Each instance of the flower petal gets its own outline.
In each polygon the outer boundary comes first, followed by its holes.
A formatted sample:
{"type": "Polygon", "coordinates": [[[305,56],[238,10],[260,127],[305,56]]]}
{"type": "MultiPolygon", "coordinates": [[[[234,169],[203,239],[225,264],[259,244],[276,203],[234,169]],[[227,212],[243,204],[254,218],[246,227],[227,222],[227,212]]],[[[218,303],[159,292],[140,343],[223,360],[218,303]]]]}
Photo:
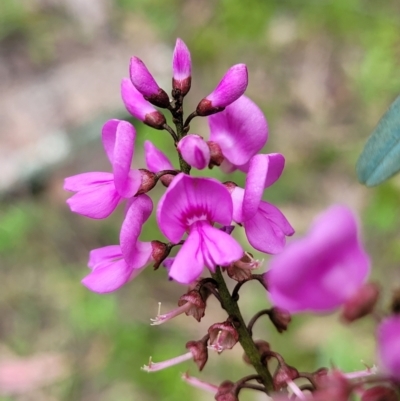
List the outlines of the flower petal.
{"type": "Polygon", "coordinates": [[[94,249],[90,252],[89,256],[88,267],[93,268],[98,264],[111,261],[122,257],[120,245],[111,245],[103,247],[94,249]]]}
{"type": "Polygon", "coordinates": [[[174,168],[170,161],[165,154],[161,151],[150,141],[146,139],[144,145],[146,164],[148,168],[151,172],[156,173],[163,170],[173,170],[174,168]]]}
{"type": "Polygon", "coordinates": [[[180,81],[185,80],[191,76],[191,56],[189,50],[186,45],[179,37],[176,41],[176,43],[173,54],[173,79],[180,81]]]}
{"type": "Polygon", "coordinates": [[[88,173],[84,173],[65,178],[64,183],[64,187],[63,185],[64,190],[76,192],[83,190],[90,186],[96,186],[101,185],[107,182],[111,182],[113,179],[113,174],[105,172],[90,172],[88,173]]]}
{"type": "Polygon", "coordinates": [[[400,315],[394,315],[386,318],[382,321],[378,327],[377,333],[378,353],[379,359],[383,372],[387,374],[397,381],[400,381],[400,315]]]}

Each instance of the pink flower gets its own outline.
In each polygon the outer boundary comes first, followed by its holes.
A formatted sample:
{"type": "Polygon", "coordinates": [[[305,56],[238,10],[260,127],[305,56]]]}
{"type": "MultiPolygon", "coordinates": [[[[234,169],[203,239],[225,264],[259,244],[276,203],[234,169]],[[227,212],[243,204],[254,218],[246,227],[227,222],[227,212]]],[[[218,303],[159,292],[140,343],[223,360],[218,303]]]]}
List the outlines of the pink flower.
{"type": "Polygon", "coordinates": [[[183,41],[178,38],[176,44],[173,55],[173,89],[181,91],[182,97],[186,95],[190,89],[191,83],[191,56],[189,51],[187,47],[183,41]]]}
{"type": "Polygon", "coordinates": [[[274,254],[281,252],[285,246],[286,240],[286,236],[290,236],[294,234],[294,230],[285,217],[278,208],[271,204],[262,200],[264,189],[272,185],[280,176],[284,167],[284,157],[280,154],[270,154],[264,155],[260,154],[253,157],[250,162],[244,190],[239,187],[230,188],[232,198],[234,207],[233,214],[233,220],[243,225],[249,243],[256,249],[265,253],[274,254]]]}
{"type": "Polygon", "coordinates": [[[164,115],[154,108],[149,102],[145,100],[142,94],[135,88],[130,80],[126,78],[124,78],[121,83],[121,93],[122,99],[127,110],[131,114],[136,118],[141,121],[150,126],[156,129],[163,129],[163,127],[166,122],[164,115]]]}
{"type": "Polygon", "coordinates": [[[174,168],[167,156],[161,151],[150,141],[146,140],[144,143],[144,147],[146,164],[148,168],[151,172],[156,173],[163,170],[174,170],[174,168]]]}
{"type": "Polygon", "coordinates": [[[131,81],[134,86],[143,96],[148,101],[156,106],[160,107],[165,108],[169,106],[169,98],[167,94],[164,90],[160,88],[151,74],[148,70],[144,63],[137,57],[132,57],[130,63],[130,77],[131,81]]]}
{"type": "Polygon", "coordinates": [[[238,64],[231,67],[226,73],[213,92],[203,99],[201,100],[196,109],[197,114],[200,116],[207,116],[219,112],[242,96],[246,89],[248,84],[248,74],[246,64],[238,64]]]}
{"type": "Polygon", "coordinates": [[[225,172],[230,172],[241,166],[245,166],[248,161],[261,150],[267,141],[268,137],[268,125],[263,113],[255,103],[245,96],[242,96],[227,107],[224,111],[208,117],[210,132],[210,141],[218,144],[225,159],[221,166],[225,172]]]}
{"type": "Polygon", "coordinates": [[[73,212],[95,219],[100,219],[108,217],[115,209],[122,199],[134,196],[141,186],[141,174],[139,170],[135,170],[130,168],[134,151],[134,143],[136,135],[134,127],[127,122],[114,119],[109,121],[103,126],[102,133],[103,146],[110,162],[113,168],[113,173],[99,172],[93,172],[80,174],[66,178],[64,184],[64,189],[70,191],[78,192],[66,201],[73,212]]]}
{"type": "Polygon", "coordinates": [[[162,232],[172,243],[178,243],[187,231],[188,236],[175,258],[169,272],[170,276],[175,280],[184,284],[189,284],[200,276],[204,266],[214,271],[216,265],[226,266],[242,257],[243,252],[239,244],[228,234],[214,227],[214,222],[225,226],[231,224],[233,207],[231,198],[226,188],[216,180],[208,178],[196,178],[183,174],[179,174],[174,179],[160,201],[157,210],[157,221],[162,232]]]}
{"type": "Polygon", "coordinates": [[[121,229],[120,238],[120,245],[113,245],[95,249],[90,252],[88,265],[93,271],[81,281],[85,286],[92,291],[99,293],[108,293],[116,290],[138,275],[152,258],[152,244],[149,242],[142,242],[138,241],[142,226],[151,214],[152,208],[152,200],[146,195],[140,195],[132,200],[121,229]]]}
{"type": "Polygon", "coordinates": [[[388,374],[393,379],[400,382],[400,315],[393,315],[388,317],[381,322],[378,328],[377,332],[378,354],[380,362],[380,366],[384,373],[388,374]]]}
{"type": "Polygon", "coordinates": [[[193,134],[191,134],[182,138],[179,142],[177,146],[178,151],[180,152],[183,158],[189,165],[194,167],[198,169],[203,169],[207,167],[210,161],[210,151],[207,144],[201,136],[193,134]]]}
{"type": "Polygon", "coordinates": [[[273,305],[286,309],[291,313],[304,311],[323,312],[330,311],[346,302],[364,283],[369,273],[370,267],[369,257],[364,250],[358,237],[356,221],[352,213],[347,207],[338,205],[330,208],[317,218],[306,237],[289,244],[282,253],[271,259],[270,269],[267,273],[267,283],[273,305]]]}

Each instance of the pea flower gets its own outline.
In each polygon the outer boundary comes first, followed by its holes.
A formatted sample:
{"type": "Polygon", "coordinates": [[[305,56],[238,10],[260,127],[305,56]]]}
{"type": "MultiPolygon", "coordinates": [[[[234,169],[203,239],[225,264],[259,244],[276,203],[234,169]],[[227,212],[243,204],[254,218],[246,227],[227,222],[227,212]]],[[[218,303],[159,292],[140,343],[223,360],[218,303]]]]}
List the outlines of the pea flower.
{"type": "Polygon", "coordinates": [[[139,170],[130,168],[134,151],[134,144],[136,132],[133,126],[127,122],[114,119],[109,121],[103,126],[102,133],[102,140],[104,149],[113,169],[113,173],[101,172],[93,172],[80,174],[66,178],[64,182],[64,189],[70,191],[78,192],[66,201],[73,212],[95,219],[100,219],[108,217],[122,200],[134,196],[141,186],[141,174],[139,170]]]}
{"type": "Polygon", "coordinates": [[[184,96],[187,94],[190,89],[191,85],[191,56],[189,50],[185,44],[182,40],[178,38],[176,44],[173,55],[173,74],[172,85],[174,90],[180,90],[181,95],[184,96]]]}
{"type": "Polygon", "coordinates": [[[288,245],[283,252],[271,259],[270,270],[266,273],[266,277],[271,300],[275,306],[285,309],[292,313],[308,311],[319,312],[328,312],[342,305],[363,285],[369,273],[370,267],[370,261],[359,239],[355,217],[351,211],[345,206],[337,205],[328,209],[316,219],[307,236],[288,245]]]}
{"type": "Polygon", "coordinates": [[[400,315],[393,315],[388,317],[381,322],[378,328],[377,334],[378,350],[378,354],[382,370],[392,378],[398,382],[400,382],[400,315]]]}
{"type": "Polygon", "coordinates": [[[284,157],[280,154],[270,154],[264,155],[260,154],[255,156],[251,159],[244,189],[234,186],[228,185],[232,198],[234,207],[233,212],[233,220],[243,225],[249,243],[256,249],[265,253],[274,254],[281,252],[285,246],[286,240],[286,236],[290,236],[294,234],[294,230],[280,210],[275,206],[262,200],[264,189],[272,185],[280,176],[284,167],[284,157]]]}
{"type": "Polygon", "coordinates": [[[243,251],[238,242],[225,232],[212,226],[216,223],[226,226],[231,223],[233,210],[232,200],[226,188],[216,180],[209,178],[196,178],[181,173],[174,178],[167,190],[160,200],[157,209],[157,221],[162,232],[172,243],[179,243],[184,233],[189,233],[184,243],[174,259],[169,271],[170,277],[179,282],[185,284],[191,283],[200,276],[205,265],[213,272],[216,265],[226,266],[239,259],[243,256],[243,251]]]}

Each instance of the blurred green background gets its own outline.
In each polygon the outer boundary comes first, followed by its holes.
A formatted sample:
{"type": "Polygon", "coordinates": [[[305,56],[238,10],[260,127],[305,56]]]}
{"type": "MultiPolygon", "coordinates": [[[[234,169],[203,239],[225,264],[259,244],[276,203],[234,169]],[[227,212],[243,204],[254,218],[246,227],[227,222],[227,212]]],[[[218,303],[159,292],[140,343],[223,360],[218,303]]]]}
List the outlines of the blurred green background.
{"type": "MultiPolygon", "coordinates": [[[[212,300],[200,325],[191,318],[181,317],[160,327],[151,327],[148,320],[156,314],[159,300],[164,312],[172,308],[185,289],[166,280],[165,272],[148,270],[115,294],[100,296],[89,292],[79,282],[88,272],[86,265],[89,250],[117,242],[122,215],[121,210],[105,221],[92,221],[68,212],[62,187],[64,177],[86,171],[109,170],[99,142],[101,125],[110,117],[128,118],[119,96],[120,79],[128,74],[129,57],[135,55],[143,59],[162,87],[169,92],[171,75],[171,56],[176,37],[182,38],[191,50],[193,63],[193,86],[186,102],[186,114],[190,113],[202,97],[210,93],[228,67],[239,62],[248,64],[250,80],[247,95],[258,103],[268,118],[270,134],[265,152],[282,152],[286,158],[286,170],[280,181],[267,191],[264,197],[281,208],[299,234],[304,233],[315,215],[332,203],[345,203],[359,213],[365,241],[373,259],[374,276],[385,289],[381,307],[386,307],[392,290],[400,284],[399,210],[400,182],[398,177],[376,188],[367,189],[358,184],[353,168],[366,139],[389,104],[400,92],[400,3],[396,0],[247,0],[31,0],[3,0],[0,5],[0,245],[0,400],[45,401],[211,400],[214,395],[194,390],[180,380],[180,373],[185,371],[217,385],[224,379],[236,380],[252,370],[242,364],[240,346],[219,356],[212,354],[204,371],[200,375],[192,362],[150,375],[139,370],[151,354],[155,362],[185,353],[185,342],[201,338],[211,324],[225,318],[212,300]],[[6,367],[17,360],[23,363],[10,372],[6,367]]],[[[374,362],[373,322],[366,320],[344,328],[335,316],[296,316],[288,332],[279,336],[265,319],[256,325],[256,337],[265,339],[293,365],[304,372],[331,364],[347,370],[360,370],[374,362]]],[[[262,289],[251,283],[244,287],[240,302],[247,318],[269,304],[262,289]]],[[[134,123],[139,133],[134,165],[143,167],[142,143],[149,138],[165,149],[172,150],[168,135],[134,123]]],[[[151,220],[143,232],[143,239],[162,239],[151,220]]],[[[192,131],[207,136],[206,121],[198,119],[192,123],[192,131]]],[[[254,400],[257,395],[243,393],[243,400],[254,400]]],[[[238,173],[233,179],[244,182],[238,173]]]]}

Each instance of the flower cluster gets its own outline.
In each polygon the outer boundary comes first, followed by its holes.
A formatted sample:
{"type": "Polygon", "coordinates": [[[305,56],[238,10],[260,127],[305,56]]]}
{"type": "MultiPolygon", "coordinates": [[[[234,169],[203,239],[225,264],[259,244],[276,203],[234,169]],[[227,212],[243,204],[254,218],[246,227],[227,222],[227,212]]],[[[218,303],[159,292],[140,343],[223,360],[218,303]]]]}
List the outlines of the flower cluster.
{"type": "Polygon", "coordinates": [[[150,362],[144,369],[148,371],[156,371],[192,358],[201,371],[207,363],[209,349],[220,353],[240,342],[245,352],[245,362],[253,365],[257,373],[234,382],[226,381],[217,388],[185,375],[184,379],[194,385],[214,392],[216,400],[237,400],[241,388],[250,388],[270,394],[276,391],[278,399],[288,399],[288,392],[298,399],[345,400],[355,391],[362,392],[364,400],[378,400],[382,391],[392,392],[391,385],[400,380],[400,319],[395,313],[385,319],[378,328],[378,351],[383,374],[389,384],[381,390],[375,386],[367,386],[365,378],[374,373],[371,369],[354,378],[337,371],[320,370],[310,373],[301,373],[290,365],[264,340],[253,341],[252,328],[258,318],[266,314],[279,332],[287,330],[292,314],[303,312],[329,312],[341,307],[343,321],[351,322],[372,312],[379,295],[377,284],[367,282],[371,263],[361,243],[355,218],[347,207],[339,205],[331,207],[316,220],[306,237],[286,245],[286,237],[294,235],[294,229],[279,208],[263,199],[265,190],[280,178],[285,164],[284,156],[278,153],[261,154],[268,138],[268,124],[260,108],[244,94],[248,83],[247,65],[238,64],[231,67],[211,93],[200,100],[195,110],[184,119],[183,102],[191,87],[192,69],[190,52],[182,40],[178,39],[173,53],[171,98],[158,84],[141,59],[131,57],[128,78],[123,79],[121,85],[122,100],[128,112],[137,119],[153,129],[164,131],[171,136],[177,151],[178,161],[176,165],[150,141],[144,142],[145,168],[132,168],[135,147],[136,133],[135,127],[126,121],[113,119],[105,123],[101,133],[104,152],[111,165],[111,172],[90,172],[68,177],[63,188],[76,193],[66,201],[72,211],[93,219],[107,218],[121,203],[125,203],[118,244],[91,250],[89,258],[90,273],[81,281],[91,292],[106,293],[117,290],[138,275],[147,265],[164,266],[170,279],[190,287],[179,299],[177,309],[157,316],[151,324],[165,323],[183,312],[200,321],[205,314],[207,298],[214,295],[228,315],[227,321],[212,324],[202,339],[188,342],[186,354],[161,363],[150,362]],[[256,280],[267,290],[273,307],[258,312],[246,325],[237,304],[240,287],[249,280],[256,280]],[[232,181],[225,182],[201,176],[201,170],[218,166],[227,174],[239,169],[245,176],[244,189],[232,181]],[[139,239],[144,226],[155,208],[158,228],[166,240],[144,242],[139,239]],[[196,116],[208,119],[209,136],[190,133],[190,123],[196,116]],[[262,275],[252,272],[263,263],[253,258],[251,248],[271,256],[268,271],[262,275]],[[165,190],[155,207],[152,197],[152,188],[163,185],[165,190]],[[250,245],[243,246],[232,234],[242,229],[250,245]],[[231,293],[225,283],[225,274],[238,283],[231,293]],[[303,391],[293,382],[301,377],[310,383],[303,391]],[[275,372],[271,372],[270,362],[273,358],[279,363],[275,372]],[[165,113],[170,112],[175,128],[169,125],[165,113]],[[200,170],[194,177],[190,174],[192,169],[200,170]],[[211,277],[202,278],[205,268],[211,277]]]}

